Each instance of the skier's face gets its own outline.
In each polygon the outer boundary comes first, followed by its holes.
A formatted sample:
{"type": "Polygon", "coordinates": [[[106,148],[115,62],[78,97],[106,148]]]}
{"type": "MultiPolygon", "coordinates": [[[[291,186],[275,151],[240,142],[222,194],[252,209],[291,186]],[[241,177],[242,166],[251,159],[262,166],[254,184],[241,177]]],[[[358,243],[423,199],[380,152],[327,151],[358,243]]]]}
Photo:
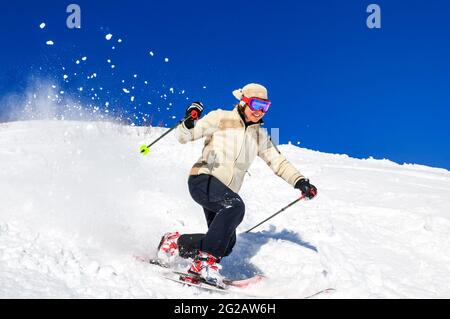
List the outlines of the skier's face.
{"type": "Polygon", "coordinates": [[[249,108],[251,107],[246,106],[244,111],[245,117],[247,122],[251,122],[255,123],[259,121],[265,114],[262,110],[254,111],[249,108]]]}

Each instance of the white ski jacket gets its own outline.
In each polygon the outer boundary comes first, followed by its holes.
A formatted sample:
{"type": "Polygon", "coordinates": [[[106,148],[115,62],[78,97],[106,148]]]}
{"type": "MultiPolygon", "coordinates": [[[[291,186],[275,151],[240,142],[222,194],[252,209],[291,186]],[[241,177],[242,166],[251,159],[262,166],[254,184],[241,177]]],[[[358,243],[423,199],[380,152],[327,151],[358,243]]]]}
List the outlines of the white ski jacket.
{"type": "Polygon", "coordinates": [[[214,176],[236,193],[241,189],[246,172],[257,155],[261,157],[273,171],[294,187],[296,182],[304,177],[278,150],[269,137],[265,129],[261,127],[260,122],[246,126],[237,108],[231,111],[227,111],[219,109],[211,112],[197,122],[194,128],[188,130],[183,122],[177,129],[178,141],[183,144],[204,137],[205,141],[202,155],[192,168],[190,175],[208,174],[214,176]]]}

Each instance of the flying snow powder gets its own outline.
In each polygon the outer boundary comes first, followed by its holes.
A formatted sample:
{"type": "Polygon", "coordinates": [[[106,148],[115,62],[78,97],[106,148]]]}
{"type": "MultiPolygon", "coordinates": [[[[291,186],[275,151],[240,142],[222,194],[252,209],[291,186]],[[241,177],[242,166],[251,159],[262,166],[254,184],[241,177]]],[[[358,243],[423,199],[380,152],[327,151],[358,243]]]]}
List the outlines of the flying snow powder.
{"type": "Polygon", "coordinates": [[[108,34],[105,36],[106,40],[109,40],[107,41],[111,40],[112,36],[113,35],[109,33],[110,34],[108,34]]]}
{"type": "Polygon", "coordinates": [[[54,42],[51,40],[47,41],[46,44],[50,46],[54,45],[54,42]]]}
{"type": "Polygon", "coordinates": [[[46,25],[45,23],[41,23],[39,27],[41,28],[39,29],[44,29],[46,25]]]}

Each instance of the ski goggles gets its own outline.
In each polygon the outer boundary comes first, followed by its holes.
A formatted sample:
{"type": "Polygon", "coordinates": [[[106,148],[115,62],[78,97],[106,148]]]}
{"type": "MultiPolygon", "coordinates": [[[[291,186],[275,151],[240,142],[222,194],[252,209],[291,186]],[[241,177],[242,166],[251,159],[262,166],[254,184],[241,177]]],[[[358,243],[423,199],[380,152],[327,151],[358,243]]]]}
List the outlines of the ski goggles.
{"type": "Polygon", "coordinates": [[[268,112],[271,103],[269,100],[258,98],[248,98],[244,96],[243,98],[242,96],[242,101],[243,101],[249,106],[252,111],[257,111],[261,110],[264,113],[268,112]]]}

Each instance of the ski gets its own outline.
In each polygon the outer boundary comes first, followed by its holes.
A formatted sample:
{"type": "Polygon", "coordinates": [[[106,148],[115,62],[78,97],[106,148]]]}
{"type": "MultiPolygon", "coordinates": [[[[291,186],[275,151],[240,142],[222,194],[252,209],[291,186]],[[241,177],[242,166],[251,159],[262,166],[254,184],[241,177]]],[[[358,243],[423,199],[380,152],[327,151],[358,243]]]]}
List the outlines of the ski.
{"type": "MultiPolygon", "coordinates": [[[[224,286],[220,286],[204,281],[203,279],[191,274],[173,269],[167,264],[157,258],[154,258],[142,256],[134,256],[139,261],[160,267],[168,271],[162,277],[176,283],[194,287],[204,290],[213,291],[223,293],[236,292],[241,294],[244,290],[233,288],[245,288],[262,281],[267,278],[262,275],[255,275],[255,276],[239,280],[223,279],[224,286]]],[[[326,288],[306,296],[298,297],[301,299],[312,299],[321,295],[334,293],[337,290],[333,288],[326,288]]],[[[247,296],[258,298],[263,296],[247,296]]]]}
{"type": "Polygon", "coordinates": [[[239,280],[231,280],[225,279],[224,282],[226,285],[239,288],[245,288],[249,286],[253,285],[266,279],[266,277],[262,275],[253,275],[255,276],[239,280]]]}
{"type": "Polygon", "coordinates": [[[319,295],[324,294],[330,294],[335,292],[337,290],[333,288],[327,288],[322,290],[321,290],[311,295],[304,297],[302,298],[305,299],[311,299],[319,295]]]}
{"type": "MultiPolygon", "coordinates": [[[[232,285],[226,284],[227,280],[224,281],[225,286],[220,286],[209,283],[200,278],[198,278],[194,275],[182,272],[173,271],[173,272],[167,274],[162,278],[175,282],[184,286],[189,286],[201,290],[209,292],[213,292],[223,294],[238,294],[246,298],[261,298],[262,296],[255,295],[247,293],[244,289],[240,289],[240,287],[236,285],[232,285]]],[[[232,282],[234,283],[236,281],[228,281],[228,283],[232,282]]]]}
{"type": "Polygon", "coordinates": [[[174,273],[180,275],[180,280],[189,284],[194,285],[201,284],[215,287],[219,289],[226,290],[232,287],[241,288],[245,288],[257,283],[265,279],[265,277],[261,275],[255,275],[255,276],[240,280],[223,279],[223,286],[210,283],[201,278],[191,274],[187,273],[180,272],[174,271],[174,273]]]}
{"type": "MultiPolygon", "coordinates": [[[[168,270],[172,273],[178,275],[182,278],[187,279],[187,280],[180,279],[180,281],[185,283],[191,286],[198,285],[203,285],[214,286],[219,289],[225,290],[231,287],[240,288],[246,288],[261,281],[265,279],[266,277],[262,275],[256,275],[248,278],[235,280],[229,279],[223,279],[224,287],[220,287],[216,285],[203,281],[199,278],[194,278],[194,276],[187,273],[178,271],[173,269],[166,263],[157,258],[153,258],[141,256],[134,256],[137,260],[157,266],[168,270]],[[195,282],[196,279],[200,282],[196,283],[195,282]],[[193,279],[190,283],[189,279],[193,279]]],[[[174,278],[170,278],[171,280],[174,278]]]]}
{"type": "MultiPolygon", "coordinates": [[[[231,287],[239,287],[239,280],[236,281],[224,280],[225,287],[224,285],[223,287],[209,283],[197,277],[186,273],[173,271],[173,274],[180,276],[178,278],[164,277],[170,280],[181,284],[199,288],[205,290],[216,291],[222,293],[235,292],[239,293],[244,292],[240,289],[236,290],[234,289],[230,290],[231,287]]],[[[300,297],[300,299],[312,299],[320,295],[333,293],[337,290],[333,288],[327,288],[316,292],[310,295],[300,297]]],[[[264,296],[247,295],[247,297],[260,298],[264,296]]],[[[243,282],[247,282],[247,279],[244,279],[243,282]]],[[[252,277],[250,280],[254,279],[252,277]]],[[[245,288],[247,285],[244,285],[245,288]]]]}
{"type": "Polygon", "coordinates": [[[145,263],[149,263],[163,268],[170,269],[170,265],[157,258],[153,258],[145,256],[134,256],[137,260],[145,263]]]}

